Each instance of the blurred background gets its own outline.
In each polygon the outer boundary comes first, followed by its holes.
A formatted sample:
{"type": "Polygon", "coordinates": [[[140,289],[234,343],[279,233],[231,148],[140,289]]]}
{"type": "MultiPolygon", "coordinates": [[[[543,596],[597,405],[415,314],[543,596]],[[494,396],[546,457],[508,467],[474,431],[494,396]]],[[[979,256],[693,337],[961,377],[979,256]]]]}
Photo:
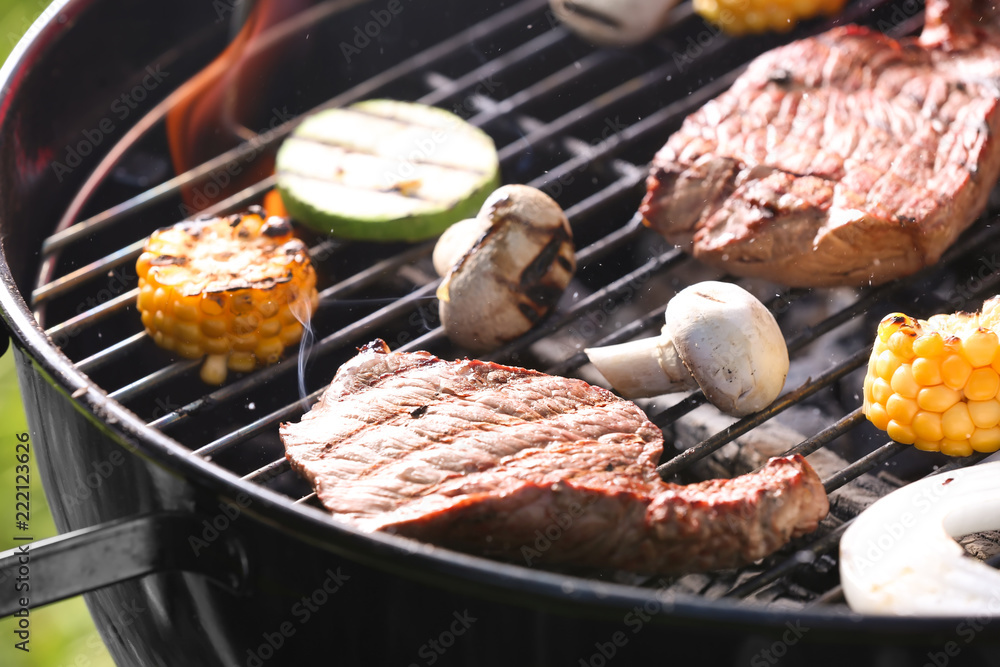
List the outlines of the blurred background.
{"type": "MultiPolygon", "coordinates": [[[[30,639],[27,653],[14,647],[17,641],[15,619],[0,620],[0,667],[111,667],[115,664],[108,655],[92,622],[82,597],[30,611],[30,639]]],[[[12,443],[18,433],[26,432],[27,428],[13,365],[12,353],[8,351],[0,360],[0,440],[5,446],[0,449],[0,536],[0,550],[13,548],[14,498],[14,455],[12,443]]],[[[47,6],[46,0],[0,0],[0,64],[6,59],[20,38],[47,6]]],[[[32,464],[30,499],[30,535],[37,540],[57,534],[44,497],[41,481],[35,472],[37,468],[32,464]]],[[[0,582],[2,586],[13,585],[8,582],[0,582]]]]}

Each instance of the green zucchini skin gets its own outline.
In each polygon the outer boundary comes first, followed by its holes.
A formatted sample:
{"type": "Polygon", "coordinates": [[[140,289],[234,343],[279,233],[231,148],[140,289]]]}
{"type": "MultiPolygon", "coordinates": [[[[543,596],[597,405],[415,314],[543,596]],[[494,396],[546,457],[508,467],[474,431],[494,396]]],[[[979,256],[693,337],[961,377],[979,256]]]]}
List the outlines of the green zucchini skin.
{"type": "Polygon", "coordinates": [[[281,146],[276,158],[277,187],[288,212],[295,220],[319,232],[343,238],[378,241],[419,241],[437,236],[456,221],[475,216],[486,198],[502,183],[495,145],[488,135],[448,111],[420,104],[390,100],[369,100],[341,109],[324,110],[306,119],[281,146]]]}

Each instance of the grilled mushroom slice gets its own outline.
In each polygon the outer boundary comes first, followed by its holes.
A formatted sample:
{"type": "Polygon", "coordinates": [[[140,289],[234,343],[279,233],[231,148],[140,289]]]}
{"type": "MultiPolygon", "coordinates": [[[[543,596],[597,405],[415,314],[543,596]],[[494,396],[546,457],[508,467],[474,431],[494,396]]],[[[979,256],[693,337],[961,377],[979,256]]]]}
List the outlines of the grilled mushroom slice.
{"type": "Polygon", "coordinates": [[[442,326],[452,341],[473,352],[488,351],[525,333],[550,312],[574,274],[576,265],[570,224],[559,205],[540,190],[523,185],[507,185],[496,190],[486,200],[476,219],[462,221],[442,235],[434,251],[435,268],[444,278],[437,291],[442,326]]]}
{"type": "Polygon", "coordinates": [[[789,367],[788,353],[783,336],[772,314],[757,298],[735,284],[706,280],[683,289],[668,303],[665,315],[666,321],[660,336],[604,347],[586,349],[588,358],[618,392],[626,398],[640,398],[701,388],[707,399],[722,411],[732,415],[743,416],[762,409],[775,400],[783,387],[789,367]]]}
{"type": "Polygon", "coordinates": [[[582,38],[599,45],[610,46],[628,46],[638,44],[653,36],[670,23],[670,13],[678,0],[549,0],[553,13],[582,38]]]}

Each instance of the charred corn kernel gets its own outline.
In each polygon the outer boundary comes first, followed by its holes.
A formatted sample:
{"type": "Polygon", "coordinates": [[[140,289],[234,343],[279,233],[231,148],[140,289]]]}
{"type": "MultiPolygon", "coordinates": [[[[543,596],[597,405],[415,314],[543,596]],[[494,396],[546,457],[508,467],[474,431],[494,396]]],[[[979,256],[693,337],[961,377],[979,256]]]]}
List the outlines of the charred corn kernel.
{"type": "Polygon", "coordinates": [[[228,370],[248,372],[260,365],[275,363],[287,347],[300,341],[304,326],[317,306],[316,276],[303,243],[293,236],[291,226],[285,218],[265,218],[262,209],[254,208],[246,213],[222,218],[182,222],[151,234],[136,265],[139,281],[138,306],[145,329],[155,343],[186,358],[206,358],[201,370],[202,380],[209,384],[223,384],[228,370]]]}
{"type": "Polygon", "coordinates": [[[821,14],[834,15],[842,9],[847,0],[740,0],[736,2],[729,0],[693,0],[693,9],[705,19],[717,25],[727,33],[735,35],[764,32],[769,30],[782,32],[792,29],[799,20],[811,18],[821,14]]]}
{"type": "Polygon", "coordinates": [[[1000,295],[985,302],[982,312],[935,315],[927,320],[919,320],[900,313],[889,314],[879,324],[864,383],[864,414],[878,428],[884,430],[896,441],[924,450],[941,452],[951,456],[968,456],[975,452],[1000,452],[1000,299],[1000,295]]]}

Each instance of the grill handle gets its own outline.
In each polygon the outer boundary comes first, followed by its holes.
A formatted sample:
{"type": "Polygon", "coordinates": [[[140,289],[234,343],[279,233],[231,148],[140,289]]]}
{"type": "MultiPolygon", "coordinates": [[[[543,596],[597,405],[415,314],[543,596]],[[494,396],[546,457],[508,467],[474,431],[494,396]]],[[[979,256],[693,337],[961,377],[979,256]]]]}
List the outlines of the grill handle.
{"type": "Polygon", "coordinates": [[[205,517],[195,514],[163,512],[122,519],[37,541],[24,540],[20,546],[0,553],[0,618],[8,616],[148,574],[171,571],[183,571],[201,574],[236,592],[243,588],[248,575],[246,552],[232,525],[219,538],[225,541],[225,549],[212,548],[198,554],[187,546],[189,537],[199,534],[205,517]]]}
{"type": "Polygon", "coordinates": [[[3,357],[9,347],[10,339],[6,324],[2,318],[0,318],[0,357],[3,357]]]}

